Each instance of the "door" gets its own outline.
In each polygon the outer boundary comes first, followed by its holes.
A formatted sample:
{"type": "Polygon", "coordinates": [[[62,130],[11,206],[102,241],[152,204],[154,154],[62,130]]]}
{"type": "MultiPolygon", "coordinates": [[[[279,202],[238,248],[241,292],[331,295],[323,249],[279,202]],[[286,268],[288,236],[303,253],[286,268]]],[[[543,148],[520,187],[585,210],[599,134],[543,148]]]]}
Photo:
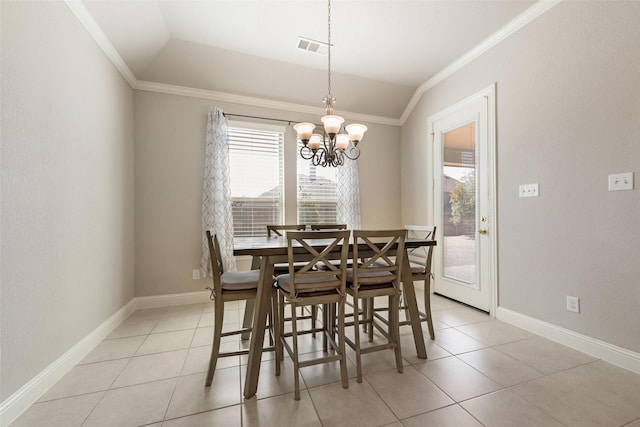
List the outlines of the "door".
{"type": "Polygon", "coordinates": [[[434,218],[437,229],[438,250],[434,253],[434,292],[494,314],[496,306],[495,258],[496,232],[495,228],[494,153],[495,130],[494,109],[494,86],[430,118],[429,122],[433,143],[433,169],[434,218]]]}

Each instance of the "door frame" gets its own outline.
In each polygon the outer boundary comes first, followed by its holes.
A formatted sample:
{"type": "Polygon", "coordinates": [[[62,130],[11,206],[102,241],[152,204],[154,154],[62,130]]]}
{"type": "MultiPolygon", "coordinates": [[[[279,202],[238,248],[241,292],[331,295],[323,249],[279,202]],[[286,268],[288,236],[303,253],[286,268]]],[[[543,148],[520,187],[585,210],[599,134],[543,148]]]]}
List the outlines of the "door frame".
{"type": "Polygon", "coordinates": [[[497,196],[496,125],[496,82],[486,88],[432,115],[427,118],[427,130],[430,147],[428,151],[430,158],[428,162],[431,172],[428,177],[429,181],[428,189],[431,193],[431,218],[436,218],[435,207],[435,169],[433,164],[434,158],[434,123],[454,113],[481,98],[487,98],[487,165],[489,200],[489,206],[492,212],[489,216],[488,227],[490,231],[488,235],[489,243],[489,262],[488,268],[489,276],[487,280],[490,291],[489,304],[489,315],[495,318],[498,305],[498,238],[498,226],[497,196]]]}

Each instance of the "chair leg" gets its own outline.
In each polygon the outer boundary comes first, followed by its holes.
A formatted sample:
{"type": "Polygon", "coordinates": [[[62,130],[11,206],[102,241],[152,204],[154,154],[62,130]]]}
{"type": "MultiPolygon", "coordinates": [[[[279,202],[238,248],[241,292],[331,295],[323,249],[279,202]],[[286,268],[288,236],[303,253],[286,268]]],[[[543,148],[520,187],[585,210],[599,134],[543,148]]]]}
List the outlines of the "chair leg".
{"type": "Polygon", "coordinates": [[[425,309],[425,313],[427,321],[427,324],[431,340],[435,340],[435,335],[432,315],[430,297],[431,296],[430,289],[430,281],[428,277],[425,280],[424,301],[425,309]]]}
{"type": "MultiPolygon", "coordinates": [[[[324,304],[323,306],[322,315],[322,322],[323,328],[326,332],[322,332],[323,342],[323,352],[327,353],[328,349],[328,345],[327,334],[330,330],[328,325],[329,321],[328,310],[328,304],[324,304]]],[[[312,311],[317,309],[317,305],[313,305],[315,306],[312,306],[312,311]]],[[[315,328],[315,326],[311,327],[315,328]]]]}
{"type": "MultiPolygon", "coordinates": [[[[250,328],[252,324],[253,320],[255,301],[254,299],[245,301],[245,306],[243,320],[243,328],[250,328]]],[[[248,340],[250,337],[250,332],[245,332],[241,334],[241,340],[248,340]]]]}
{"type": "Polygon", "coordinates": [[[293,347],[294,381],[294,385],[295,389],[294,396],[294,400],[300,400],[299,370],[298,344],[297,327],[297,318],[294,305],[292,307],[292,329],[293,347]]]}
{"type": "MultiPolygon", "coordinates": [[[[341,357],[340,362],[340,366],[342,385],[344,389],[348,388],[348,373],[346,361],[345,334],[345,302],[346,296],[343,296],[342,301],[338,303],[338,317],[337,321],[338,325],[338,345],[341,357]]],[[[330,315],[330,319],[334,319],[335,317],[330,315]]],[[[331,321],[333,325],[333,320],[331,320],[331,321]]]]}
{"type": "Polygon", "coordinates": [[[367,304],[368,308],[367,313],[368,337],[369,342],[373,342],[374,328],[373,324],[375,315],[375,298],[372,297],[367,300],[367,304]]]}
{"type": "MultiPolygon", "coordinates": [[[[358,306],[359,306],[358,300],[357,291],[354,291],[353,297],[354,317],[354,338],[356,358],[357,380],[358,383],[362,383],[362,361],[361,363],[360,340],[359,310],[358,306]]],[[[363,305],[366,305],[366,302],[363,302],[363,305]]]]}
{"type": "Polygon", "coordinates": [[[275,375],[279,376],[281,372],[281,367],[280,365],[281,361],[282,345],[280,340],[281,338],[281,324],[280,320],[279,299],[279,292],[274,288],[272,295],[272,312],[274,317],[272,324],[273,329],[272,332],[274,338],[275,356],[275,375]]]}
{"type": "Polygon", "coordinates": [[[398,373],[403,373],[403,363],[400,343],[399,324],[399,302],[400,298],[398,294],[389,295],[389,328],[388,335],[395,345],[394,351],[395,355],[397,369],[398,373]]]}
{"type": "MultiPolygon", "coordinates": [[[[312,329],[316,329],[317,321],[317,305],[312,305],[311,308],[311,325],[312,329]]],[[[312,338],[315,338],[316,336],[316,331],[312,332],[312,338]]]]}
{"type": "Polygon", "coordinates": [[[224,315],[224,303],[219,299],[215,301],[214,312],[214,333],[210,359],[209,367],[206,379],[206,386],[210,386],[213,379],[219,353],[224,315]]]}

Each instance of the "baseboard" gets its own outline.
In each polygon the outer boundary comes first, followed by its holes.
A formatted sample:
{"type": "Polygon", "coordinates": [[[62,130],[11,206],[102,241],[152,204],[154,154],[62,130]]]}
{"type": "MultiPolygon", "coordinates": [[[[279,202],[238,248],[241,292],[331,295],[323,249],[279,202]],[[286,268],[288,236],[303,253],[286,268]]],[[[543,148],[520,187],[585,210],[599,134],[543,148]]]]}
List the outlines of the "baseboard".
{"type": "Polygon", "coordinates": [[[127,318],[131,314],[136,310],[210,302],[208,291],[193,292],[143,297],[135,297],[124,306],[46,368],[12,395],[0,404],[0,427],[6,427],[17,418],[36,401],[51,387],[75,366],[127,318]]]}
{"type": "Polygon", "coordinates": [[[516,312],[502,307],[498,307],[496,314],[497,319],[526,330],[546,338],[623,368],[634,372],[640,374],[640,354],[593,338],[516,312]]]}
{"type": "Polygon", "coordinates": [[[17,418],[76,365],[131,314],[136,310],[136,299],[134,298],[125,305],[46,368],[4,401],[0,403],[0,427],[6,427],[17,418]]]}
{"type": "Polygon", "coordinates": [[[210,302],[209,295],[210,297],[210,291],[199,291],[195,292],[181,293],[154,296],[140,297],[135,297],[136,307],[138,310],[173,306],[191,304],[203,303],[210,302]]]}

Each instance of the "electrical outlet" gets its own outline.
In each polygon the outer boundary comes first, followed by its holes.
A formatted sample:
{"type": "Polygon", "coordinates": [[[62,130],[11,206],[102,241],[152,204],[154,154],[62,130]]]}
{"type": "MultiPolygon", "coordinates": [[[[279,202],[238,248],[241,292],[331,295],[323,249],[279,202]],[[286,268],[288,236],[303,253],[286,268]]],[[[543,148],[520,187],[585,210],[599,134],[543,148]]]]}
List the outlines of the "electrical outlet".
{"type": "Polygon", "coordinates": [[[580,312],[579,298],[577,297],[571,296],[567,296],[566,299],[566,305],[567,311],[578,313],[580,312]]]}
{"type": "Polygon", "coordinates": [[[608,191],[616,191],[633,190],[634,177],[633,172],[628,173],[612,174],[608,176],[608,191]]]}
{"type": "Polygon", "coordinates": [[[192,270],[192,279],[195,280],[199,280],[200,278],[200,271],[199,269],[196,269],[192,270]]]}
{"type": "Polygon", "coordinates": [[[535,183],[531,184],[521,184],[519,187],[519,197],[538,197],[539,195],[539,185],[538,183],[535,183]]]}

